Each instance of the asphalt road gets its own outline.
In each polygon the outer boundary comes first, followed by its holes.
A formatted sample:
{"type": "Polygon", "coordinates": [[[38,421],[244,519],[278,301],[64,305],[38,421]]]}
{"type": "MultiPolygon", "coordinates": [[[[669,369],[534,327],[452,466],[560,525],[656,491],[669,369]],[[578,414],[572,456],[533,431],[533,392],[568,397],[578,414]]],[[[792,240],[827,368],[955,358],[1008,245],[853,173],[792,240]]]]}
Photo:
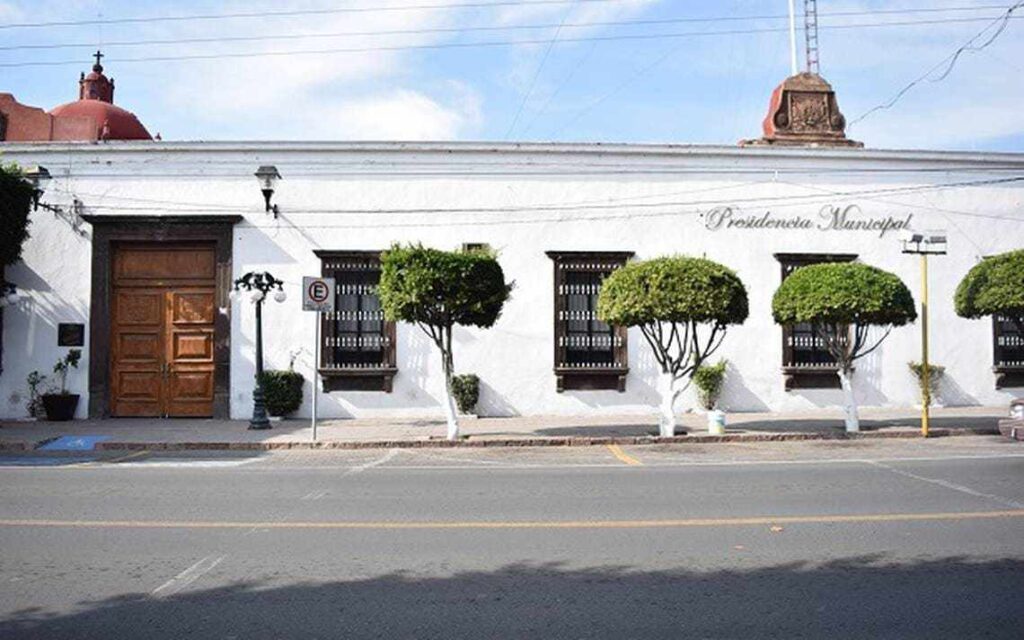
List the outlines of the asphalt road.
{"type": "Polygon", "coordinates": [[[303,452],[269,454],[0,456],[0,638],[821,638],[1022,638],[1024,632],[1024,446],[994,438],[966,437],[926,441],[874,441],[542,449],[303,452]]]}

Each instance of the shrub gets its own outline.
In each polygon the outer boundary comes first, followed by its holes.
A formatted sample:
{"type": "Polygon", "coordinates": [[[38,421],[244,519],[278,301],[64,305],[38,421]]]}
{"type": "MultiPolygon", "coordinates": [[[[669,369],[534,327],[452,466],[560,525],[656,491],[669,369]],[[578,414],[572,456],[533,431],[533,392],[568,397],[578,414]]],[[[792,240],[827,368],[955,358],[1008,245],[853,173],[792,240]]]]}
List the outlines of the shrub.
{"type": "Polygon", "coordinates": [[[16,262],[20,259],[23,244],[28,237],[29,214],[32,208],[33,188],[22,176],[20,169],[16,165],[0,166],[0,275],[2,275],[2,267],[16,262]]]}
{"type": "Polygon", "coordinates": [[[726,374],[727,360],[720,360],[716,365],[703,365],[697,368],[693,375],[693,381],[697,389],[699,400],[704,409],[710,411],[715,409],[722,390],[726,374]]]}
{"type": "Polygon", "coordinates": [[[921,393],[922,403],[927,402],[930,404],[931,399],[935,394],[937,390],[942,376],[944,375],[945,367],[931,363],[928,364],[929,374],[929,382],[927,390],[924,383],[923,366],[921,362],[908,362],[908,367],[915,378],[918,384],[921,393]]]}
{"type": "Polygon", "coordinates": [[[474,374],[454,375],[452,381],[452,392],[460,413],[467,414],[472,413],[479,399],[479,377],[474,374]]]}
{"type": "Polygon", "coordinates": [[[77,368],[82,354],[81,349],[69,349],[65,357],[57,361],[53,368],[56,379],[59,380],[59,387],[55,387],[50,394],[54,395],[68,395],[66,383],[68,373],[71,368],[77,368]]]}
{"type": "Polygon", "coordinates": [[[300,373],[289,370],[265,370],[259,380],[264,392],[267,410],[271,416],[284,416],[293,412],[298,409],[302,402],[303,394],[304,377],[300,373]]]}

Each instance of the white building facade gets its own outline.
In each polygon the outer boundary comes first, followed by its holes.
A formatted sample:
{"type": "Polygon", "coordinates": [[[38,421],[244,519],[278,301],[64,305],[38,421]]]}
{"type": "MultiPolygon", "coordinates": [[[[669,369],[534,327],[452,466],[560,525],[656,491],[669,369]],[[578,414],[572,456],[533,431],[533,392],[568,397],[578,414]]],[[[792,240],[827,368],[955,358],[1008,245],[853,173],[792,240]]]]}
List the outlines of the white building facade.
{"type": "MultiPolygon", "coordinates": [[[[800,327],[783,329],[772,321],[771,298],[786,272],[799,265],[828,260],[858,260],[898,274],[920,300],[920,257],[901,253],[900,231],[944,231],[949,254],[930,259],[931,362],[946,367],[937,400],[946,405],[1004,406],[1024,382],[1024,347],[1008,322],[960,319],[953,311],[953,293],[962,276],[982,257],[1024,247],[1024,154],[894,151],[847,148],[441,143],[181,143],[147,142],[2,144],[4,161],[45,166],[53,177],[41,199],[59,210],[34,212],[22,263],[7,268],[7,277],[27,298],[4,310],[0,418],[26,416],[27,373],[48,372],[68,347],[58,346],[59,325],[84,325],[83,360],[68,385],[83,396],[77,417],[122,415],[248,417],[252,406],[255,325],[252,303],[228,298],[232,281],[248,271],[267,271],[284,281],[287,302],[264,304],[263,327],[266,368],[293,368],[307,376],[300,416],[309,416],[314,365],[324,373],[317,403],[324,417],[439,417],[444,378],[436,349],[417,327],[381,320],[373,292],[377,254],[394,243],[417,243],[446,250],[482,244],[494,250],[514,290],[498,323],[490,329],[456,328],[455,369],[481,377],[480,415],[654,414],[658,403],[656,365],[640,332],[603,326],[590,314],[603,274],[626,260],[677,254],[706,257],[734,269],[748,289],[751,313],[745,324],[730,328],[718,355],[730,363],[721,405],[728,411],[799,411],[842,406],[838,380],[820,348],[800,327]],[[338,315],[324,320],[323,356],[313,362],[315,314],[301,311],[300,282],[306,274],[338,277],[338,315]],[[253,173],[261,165],[274,165],[282,176],[272,197],[277,213],[267,210],[253,173]]],[[[896,328],[880,348],[857,364],[854,391],[861,406],[910,407],[920,402],[908,362],[920,359],[920,325],[896,328]]]]}

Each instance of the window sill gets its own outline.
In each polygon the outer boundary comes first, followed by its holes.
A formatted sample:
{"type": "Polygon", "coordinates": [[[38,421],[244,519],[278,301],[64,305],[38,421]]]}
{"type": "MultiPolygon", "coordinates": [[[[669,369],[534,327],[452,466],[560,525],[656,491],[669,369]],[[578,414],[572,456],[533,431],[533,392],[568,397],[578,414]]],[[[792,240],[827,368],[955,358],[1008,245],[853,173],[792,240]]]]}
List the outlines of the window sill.
{"type": "Polygon", "coordinates": [[[374,367],[372,368],[323,368],[319,369],[324,392],[339,391],[379,391],[387,393],[392,393],[393,379],[398,371],[397,367],[374,367]]]}
{"type": "Polygon", "coordinates": [[[556,392],[561,393],[567,390],[613,390],[622,393],[626,391],[626,379],[629,371],[629,367],[603,367],[599,368],[575,367],[555,367],[554,371],[556,378],[556,392]]]}
{"type": "Polygon", "coordinates": [[[806,367],[783,366],[782,370],[784,377],[784,386],[786,392],[796,389],[837,389],[841,388],[840,380],[838,376],[838,367],[834,365],[806,367]]]}
{"type": "Polygon", "coordinates": [[[995,387],[997,390],[1011,388],[1019,388],[1024,387],[1024,366],[998,365],[993,367],[993,371],[996,375],[995,378],[995,387]]]}

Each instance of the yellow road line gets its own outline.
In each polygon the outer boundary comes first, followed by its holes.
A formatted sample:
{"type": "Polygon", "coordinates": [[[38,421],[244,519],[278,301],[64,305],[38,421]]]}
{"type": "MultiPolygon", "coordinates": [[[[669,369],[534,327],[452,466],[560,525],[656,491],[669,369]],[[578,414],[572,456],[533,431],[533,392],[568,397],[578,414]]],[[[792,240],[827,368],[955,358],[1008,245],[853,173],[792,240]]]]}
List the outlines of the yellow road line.
{"type": "Polygon", "coordinates": [[[732,518],[707,518],[650,520],[505,521],[420,521],[416,522],[362,521],[298,521],[292,522],[270,521],[179,521],[10,519],[0,520],[0,528],[21,527],[78,528],[172,529],[238,529],[242,528],[279,529],[377,529],[381,530],[468,529],[614,529],[719,527],[800,524],[872,523],[1001,519],[1024,518],[1024,510],[1005,510],[1001,511],[873,514],[845,515],[763,516],[732,518]]]}
{"type": "Polygon", "coordinates": [[[624,452],[618,444],[610,444],[606,446],[612,454],[619,460],[625,464],[630,465],[642,465],[643,463],[636,458],[624,452]]]}

